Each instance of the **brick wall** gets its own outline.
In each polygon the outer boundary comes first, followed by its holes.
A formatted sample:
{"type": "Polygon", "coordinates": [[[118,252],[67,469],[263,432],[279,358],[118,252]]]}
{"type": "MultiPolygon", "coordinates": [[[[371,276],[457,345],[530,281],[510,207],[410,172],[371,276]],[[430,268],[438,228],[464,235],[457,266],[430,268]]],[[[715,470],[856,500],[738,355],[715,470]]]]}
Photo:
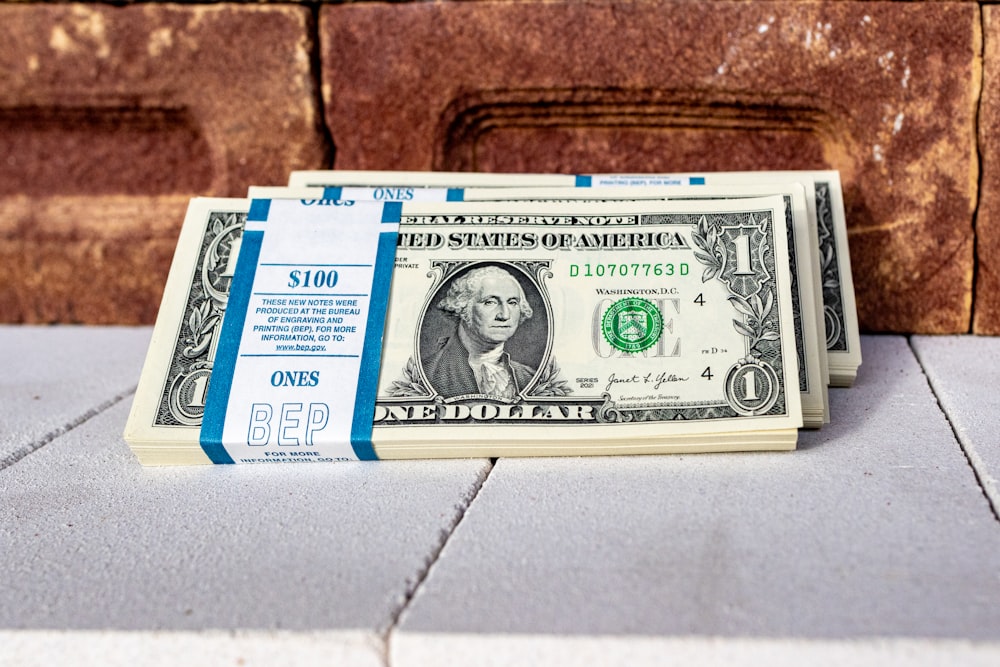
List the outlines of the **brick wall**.
{"type": "Polygon", "coordinates": [[[0,4],[0,321],[150,323],[155,315],[186,200],[195,195],[241,196],[249,184],[283,184],[291,169],[342,168],[582,172],[839,168],[843,180],[860,320],[864,331],[1000,334],[1000,135],[997,8],[972,2],[547,1],[477,2],[318,4],[0,4]]]}

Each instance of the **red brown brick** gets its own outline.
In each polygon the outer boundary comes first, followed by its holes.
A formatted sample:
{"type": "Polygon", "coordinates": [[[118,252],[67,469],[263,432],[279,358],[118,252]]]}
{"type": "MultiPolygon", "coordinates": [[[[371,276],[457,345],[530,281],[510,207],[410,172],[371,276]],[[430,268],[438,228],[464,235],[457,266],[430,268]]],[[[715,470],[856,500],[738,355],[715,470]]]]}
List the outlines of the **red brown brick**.
{"type": "Polygon", "coordinates": [[[327,156],[315,73],[311,64],[311,15],[299,6],[57,5],[0,5],[0,208],[0,321],[147,323],[153,321],[188,198],[195,195],[242,196],[251,183],[285,183],[291,169],[321,167],[327,156]]]}
{"type": "Polygon", "coordinates": [[[355,4],[322,7],[320,29],[327,122],[337,148],[337,168],[584,172],[839,168],[844,185],[860,323],[867,331],[966,332],[970,324],[973,263],[973,216],[977,174],[975,122],[981,40],[979,9],[975,3],[762,2],[677,2],[579,2],[355,4]]]}
{"type": "Polygon", "coordinates": [[[977,244],[978,268],[976,281],[973,329],[974,333],[1000,335],[1000,14],[994,6],[983,7],[984,17],[984,37],[983,88],[979,133],[982,169],[979,206],[977,216],[977,244]]]}

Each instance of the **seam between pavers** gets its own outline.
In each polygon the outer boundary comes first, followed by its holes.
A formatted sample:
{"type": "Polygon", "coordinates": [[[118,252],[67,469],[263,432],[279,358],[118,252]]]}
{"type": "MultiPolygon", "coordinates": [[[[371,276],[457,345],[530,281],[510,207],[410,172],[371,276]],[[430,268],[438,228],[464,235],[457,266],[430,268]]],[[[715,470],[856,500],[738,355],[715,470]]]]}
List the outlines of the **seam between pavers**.
{"type": "Polygon", "coordinates": [[[408,610],[413,599],[426,580],[429,574],[440,558],[441,554],[470,509],[495,467],[497,459],[492,459],[490,467],[479,478],[476,485],[466,497],[466,501],[455,520],[450,527],[442,531],[442,538],[438,546],[430,555],[423,570],[419,573],[412,585],[408,586],[403,602],[393,614],[383,635],[383,661],[386,667],[391,667],[390,652],[390,641],[403,614],[408,610]]]}
{"type": "Polygon", "coordinates": [[[78,417],[51,431],[40,438],[18,449],[0,460],[0,470],[10,467],[29,455],[45,446],[57,438],[67,433],[107,410],[136,392],[134,388],[117,395],[82,414],[78,417]]]}
{"type": "Polygon", "coordinates": [[[1000,496],[984,482],[985,476],[985,467],[982,461],[970,443],[962,436],[941,400],[933,380],[926,370],[918,349],[912,344],[912,336],[907,336],[907,342],[936,401],[939,409],[945,417],[954,437],[965,457],[968,464],[972,471],[976,481],[996,521],[1000,522],[1000,496]]]}

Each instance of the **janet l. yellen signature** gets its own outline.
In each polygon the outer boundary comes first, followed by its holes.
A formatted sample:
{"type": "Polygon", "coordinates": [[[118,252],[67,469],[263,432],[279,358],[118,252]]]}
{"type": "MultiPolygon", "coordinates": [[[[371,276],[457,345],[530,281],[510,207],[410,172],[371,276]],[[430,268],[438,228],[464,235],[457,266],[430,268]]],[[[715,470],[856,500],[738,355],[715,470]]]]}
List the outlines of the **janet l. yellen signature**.
{"type": "Polygon", "coordinates": [[[630,376],[622,377],[618,377],[614,372],[610,375],[606,385],[605,391],[609,391],[614,387],[619,387],[627,385],[648,385],[653,384],[652,389],[657,390],[665,383],[679,382],[686,382],[690,378],[662,371],[658,373],[650,372],[644,375],[634,374],[630,376]]]}

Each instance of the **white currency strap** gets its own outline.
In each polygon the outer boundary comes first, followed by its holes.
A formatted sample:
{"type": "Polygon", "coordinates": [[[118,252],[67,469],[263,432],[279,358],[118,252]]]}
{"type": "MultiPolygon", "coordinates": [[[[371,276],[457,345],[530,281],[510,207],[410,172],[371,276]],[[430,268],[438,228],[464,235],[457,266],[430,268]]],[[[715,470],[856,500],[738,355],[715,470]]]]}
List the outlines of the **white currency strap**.
{"type": "Polygon", "coordinates": [[[371,421],[399,217],[399,204],[343,201],[255,200],[248,218],[207,400],[201,438],[203,450],[217,463],[351,460],[376,458],[371,443],[371,421]]]}

